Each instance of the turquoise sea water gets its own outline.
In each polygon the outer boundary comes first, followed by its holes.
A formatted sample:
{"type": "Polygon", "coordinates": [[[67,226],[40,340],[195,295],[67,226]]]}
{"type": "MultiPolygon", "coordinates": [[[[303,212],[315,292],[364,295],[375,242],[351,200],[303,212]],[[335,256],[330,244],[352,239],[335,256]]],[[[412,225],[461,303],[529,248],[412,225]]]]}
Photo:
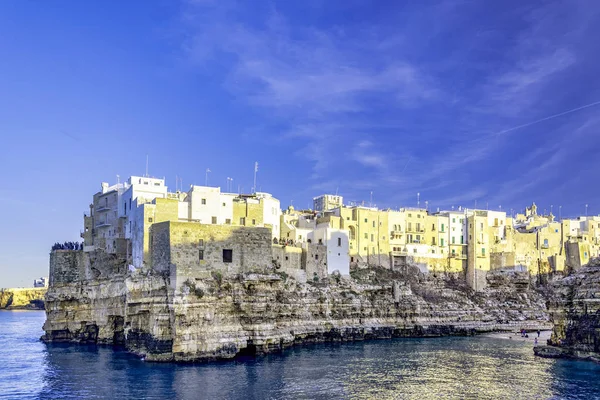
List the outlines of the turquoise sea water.
{"type": "Polygon", "coordinates": [[[146,363],[122,351],[107,347],[67,345],[46,345],[38,341],[45,316],[43,312],[29,311],[0,312],[0,397],[14,399],[170,399],[319,399],[342,398],[377,399],[431,399],[446,398],[469,399],[541,399],[552,398],[589,399],[600,398],[600,366],[590,362],[542,359],[533,356],[531,346],[520,342],[480,337],[470,338],[401,339],[339,344],[324,344],[299,347],[280,353],[257,358],[246,358],[233,361],[193,365],[178,365],[146,363]]]}

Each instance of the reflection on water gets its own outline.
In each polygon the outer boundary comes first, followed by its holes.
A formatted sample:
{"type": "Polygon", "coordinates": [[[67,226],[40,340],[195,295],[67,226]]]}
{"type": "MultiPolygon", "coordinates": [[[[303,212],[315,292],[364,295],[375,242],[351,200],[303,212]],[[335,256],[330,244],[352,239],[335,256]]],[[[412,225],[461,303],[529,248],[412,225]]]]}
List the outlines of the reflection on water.
{"type": "Polygon", "coordinates": [[[13,398],[71,399],[99,398],[260,399],[376,398],[381,399],[478,398],[558,398],[591,399],[600,396],[600,366],[592,363],[535,358],[528,344],[500,339],[478,338],[403,339],[342,344],[326,344],[295,348],[285,352],[255,359],[250,358],[227,362],[193,365],[175,365],[146,363],[121,351],[102,347],[62,345],[46,346],[38,341],[45,314],[39,312],[0,312],[0,397],[13,398]]]}

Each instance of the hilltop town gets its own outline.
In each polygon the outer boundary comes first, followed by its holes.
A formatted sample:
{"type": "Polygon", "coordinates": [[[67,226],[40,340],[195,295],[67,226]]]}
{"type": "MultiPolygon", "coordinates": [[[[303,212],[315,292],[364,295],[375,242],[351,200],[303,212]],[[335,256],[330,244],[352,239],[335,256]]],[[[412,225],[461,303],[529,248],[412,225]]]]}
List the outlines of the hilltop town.
{"type": "Polygon", "coordinates": [[[550,329],[546,288],[566,271],[577,270],[599,252],[600,216],[555,221],[554,215],[540,215],[535,204],[513,218],[505,212],[464,208],[434,212],[421,208],[381,209],[359,205],[344,205],[342,196],[326,194],[315,198],[312,210],[297,210],[290,206],[282,212],[279,200],[269,193],[244,194],[221,192],[219,187],[193,186],[187,191],[169,192],[163,179],[132,175],[126,183],[102,184],[83,219],[82,242],[52,248],[43,341],[52,342],[123,344],[129,351],[154,361],[195,361],[235,357],[239,354],[275,351],[299,343],[413,336],[462,335],[501,330],[530,329],[550,329]]]}
{"type": "Polygon", "coordinates": [[[181,229],[187,232],[179,243],[169,242],[194,253],[199,266],[220,263],[219,267],[228,270],[241,263],[243,242],[222,243],[221,247],[212,246],[209,239],[231,237],[242,228],[267,228],[270,232],[272,262],[281,270],[301,281],[324,278],[335,271],[348,276],[351,270],[372,267],[401,270],[409,265],[418,266],[422,273],[454,273],[464,276],[469,286],[475,290],[482,290],[487,286],[486,276],[488,271],[520,271],[544,279],[567,268],[578,269],[600,252],[600,216],[555,220],[554,214],[540,215],[535,204],[513,217],[502,211],[459,208],[455,210],[433,212],[423,208],[380,209],[361,205],[344,206],[342,196],[326,194],[313,198],[313,210],[281,209],[279,200],[267,193],[240,194],[221,192],[219,187],[193,186],[186,192],[169,192],[163,179],[133,176],[126,183],[110,186],[103,182],[84,218],[84,228],[81,234],[84,252],[99,250],[126,258],[133,268],[152,267],[152,235],[169,222],[171,231],[181,229]]]}

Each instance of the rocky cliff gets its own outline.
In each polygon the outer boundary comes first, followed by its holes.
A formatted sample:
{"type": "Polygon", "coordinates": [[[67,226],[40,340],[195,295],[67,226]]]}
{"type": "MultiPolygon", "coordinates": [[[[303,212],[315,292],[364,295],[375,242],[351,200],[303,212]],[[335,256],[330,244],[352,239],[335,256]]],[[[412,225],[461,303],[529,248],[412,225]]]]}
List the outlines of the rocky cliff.
{"type": "Polygon", "coordinates": [[[557,357],[588,358],[596,361],[600,360],[600,259],[594,259],[590,263],[566,277],[551,284],[552,294],[548,303],[548,307],[553,325],[553,332],[547,346],[539,346],[534,349],[536,354],[545,357],[557,357]]]}
{"type": "MultiPolygon", "coordinates": [[[[175,287],[170,275],[150,269],[127,272],[118,261],[104,258],[84,262],[84,266],[75,267],[80,273],[57,279],[62,271],[67,271],[66,264],[57,269],[46,297],[47,320],[44,326],[45,334],[42,339],[49,342],[61,341],[126,345],[127,350],[154,361],[194,361],[230,358],[242,353],[257,354],[282,349],[295,344],[328,341],[343,341],[410,336],[466,335],[493,330],[525,328],[535,329],[544,327],[548,320],[543,297],[528,287],[528,280],[520,276],[490,276],[491,287],[485,293],[475,293],[469,290],[460,278],[424,276],[416,269],[404,274],[382,269],[358,271],[351,279],[335,276],[316,282],[300,283],[285,274],[261,271],[224,275],[217,270],[197,278],[187,280],[175,287]],[[499,278],[503,283],[494,287],[499,278]]],[[[62,261],[51,264],[69,263],[81,256],[60,255],[62,261]]]]}
{"type": "Polygon", "coordinates": [[[15,288],[13,289],[0,289],[0,309],[44,309],[44,298],[47,288],[15,288]]]}

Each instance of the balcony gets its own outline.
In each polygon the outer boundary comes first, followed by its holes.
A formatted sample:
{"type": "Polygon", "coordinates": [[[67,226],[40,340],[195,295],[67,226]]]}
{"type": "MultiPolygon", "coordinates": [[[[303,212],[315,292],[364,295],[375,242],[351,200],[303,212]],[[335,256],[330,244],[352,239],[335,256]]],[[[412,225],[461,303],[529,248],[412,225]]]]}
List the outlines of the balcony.
{"type": "Polygon", "coordinates": [[[390,236],[398,235],[402,235],[402,231],[398,230],[391,230],[390,232],[390,236]]]}
{"type": "Polygon", "coordinates": [[[101,221],[101,222],[96,223],[95,227],[97,228],[108,227],[106,226],[111,226],[111,224],[105,221],[101,221]]]}
{"type": "Polygon", "coordinates": [[[547,244],[542,244],[541,247],[541,249],[548,249],[549,247],[549,245],[547,244]]]}
{"type": "Polygon", "coordinates": [[[110,207],[106,206],[101,206],[95,209],[96,212],[101,212],[110,211],[111,209],[110,207]]]}

